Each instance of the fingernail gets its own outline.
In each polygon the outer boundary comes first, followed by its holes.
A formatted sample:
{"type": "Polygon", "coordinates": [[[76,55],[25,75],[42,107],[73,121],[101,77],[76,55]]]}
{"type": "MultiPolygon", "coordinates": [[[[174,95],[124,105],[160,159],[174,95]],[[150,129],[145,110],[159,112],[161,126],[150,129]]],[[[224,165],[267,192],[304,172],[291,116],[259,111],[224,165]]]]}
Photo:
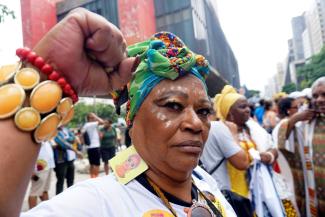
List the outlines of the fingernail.
{"type": "Polygon", "coordinates": [[[131,69],[131,72],[135,72],[137,68],[141,61],[140,55],[139,57],[138,54],[135,58],[133,65],[131,69]]]}

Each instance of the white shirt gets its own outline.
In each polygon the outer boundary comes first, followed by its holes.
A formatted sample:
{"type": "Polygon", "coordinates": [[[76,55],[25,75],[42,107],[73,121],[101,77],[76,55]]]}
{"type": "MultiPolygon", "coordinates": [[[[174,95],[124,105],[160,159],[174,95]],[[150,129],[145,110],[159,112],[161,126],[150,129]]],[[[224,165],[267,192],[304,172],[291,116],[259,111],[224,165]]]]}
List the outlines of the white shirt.
{"type": "Polygon", "coordinates": [[[227,163],[226,165],[227,160],[226,159],[238,153],[241,149],[234,139],[228,127],[221,121],[213,121],[212,120],[208,138],[203,151],[201,158],[201,160],[207,170],[207,171],[211,171],[223,158],[226,158],[218,168],[212,175],[218,184],[220,189],[226,189],[230,190],[230,181],[228,176],[227,163]]]}
{"type": "MultiPolygon", "coordinates": [[[[90,179],[79,183],[71,187],[48,201],[43,202],[33,209],[25,213],[21,213],[21,217],[73,217],[137,217],[152,216],[147,213],[156,210],[162,210],[168,213],[171,213],[163,203],[160,198],[155,195],[148,190],[137,181],[133,180],[125,185],[120,184],[116,179],[113,173],[110,175],[94,179],[90,179]]],[[[204,178],[200,180],[193,176],[195,182],[199,189],[204,190],[208,190],[216,196],[216,197],[221,203],[226,211],[227,217],[232,217],[236,216],[232,208],[218,189],[216,183],[212,177],[200,168],[198,166],[195,170],[204,178]]],[[[179,217],[186,217],[183,206],[178,205],[171,203],[172,206],[177,213],[179,217]]]]}
{"type": "Polygon", "coordinates": [[[40,150],[37,161],[36,160],[35,171],[37,172],[39,171],[43,171],[51,169],[55,167],[54,156],[52,145],[51,141],[44,141],[46,142],[42,142],[40,150]]]}
{"type": "Polygon", "coordinates": [[[84,126],[83,125],[82,132],[86,132],[86,130],[88,134],[90,139],[90,143],[92,143],[87,147],[90,148],[95,148],[100,147],[100,140],[98,130],[98,122],[87,122],[84,126]]]}

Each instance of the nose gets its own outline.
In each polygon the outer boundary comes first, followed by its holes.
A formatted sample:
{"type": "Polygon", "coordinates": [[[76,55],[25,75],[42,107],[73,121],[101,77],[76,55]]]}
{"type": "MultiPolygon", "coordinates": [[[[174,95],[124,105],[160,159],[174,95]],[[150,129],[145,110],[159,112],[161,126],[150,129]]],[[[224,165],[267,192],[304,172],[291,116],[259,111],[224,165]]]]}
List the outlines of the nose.
{"type": "Polygon", "coordinates": [[[181,127],[180,127],[182,131],[186,131],[190,132],[194,134],[198,134],[202,132],[203,128],[203,124],[201,119],[200,119],[198,115],[193,108],[189,108],[189,109],[184,110],[184,117],[181,124],[181,127]]]}

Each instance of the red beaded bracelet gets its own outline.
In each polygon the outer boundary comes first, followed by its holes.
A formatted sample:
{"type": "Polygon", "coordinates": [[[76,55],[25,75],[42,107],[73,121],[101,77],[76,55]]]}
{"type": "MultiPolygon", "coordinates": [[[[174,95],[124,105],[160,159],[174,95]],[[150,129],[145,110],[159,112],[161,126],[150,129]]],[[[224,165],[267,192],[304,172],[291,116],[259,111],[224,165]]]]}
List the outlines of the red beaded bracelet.
{"type": "Polygon", "coordinates": [[[57,82],[61,87],[63,91],[66,96],[71,97],[71,98],[74,104],[78,101],[78,96],[76,92],[74,91],[72,87],[66,80],[58,71],[54,70],[52,66],[44,61],[44,59],[36,54],[36,53],[25,47],[26,48],[18,48],[16,51],[16,55],[21,59],[19,60],[28,62],[37,68],[44,74],[46,75],[48,79],[57,82]]]}

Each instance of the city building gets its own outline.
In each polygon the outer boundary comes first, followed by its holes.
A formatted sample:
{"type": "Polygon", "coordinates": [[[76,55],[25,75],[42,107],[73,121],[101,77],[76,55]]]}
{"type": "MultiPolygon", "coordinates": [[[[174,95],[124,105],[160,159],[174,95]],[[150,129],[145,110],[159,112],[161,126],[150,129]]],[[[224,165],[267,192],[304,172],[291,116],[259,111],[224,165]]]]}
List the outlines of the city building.
{"type": "Polygon", "coordinates": [[[223,80],[219,79],[219,75],[232,85],[238,88],[240,87],[240,82],[237,61],[224,35],[219,22],[216,10],[217,7],[215,1],[205,0],[180,0],[176,1],[172,0],[155,0],[156,27],[158,31],[169,31],[174,33],[183,39],[184,42],[194,51],[207,57],[213,69],[211,74],[207,81],[209,89],[209,95],[214,95],[215,93],[220,91],[224,84],[223,80]]]}
{"type": "Polygon", "coordinates": [[[305,19],[303,15],[301,16],[299,16],[292,18],[291,22],[292,28],[292,41],[294,57],[294,60],[299,60],[304,59],[304,54],[303,41],[302,34],[304,31],[306,27],[305,23],[305,19]]]}
{"type": "Polygon", "coordinates": [[[229,83],[238,88],[240,87],[240,82],[237,61],[225,37],[220,25],[217,14],[217,5],[215,1],[211,0],[109,0],[53,0],[49,1],[37,0],[24,0],[22,6],[22,17],[23,23],[26,27],[24,31],[24,44],[31,47],[59,20],[60,20],[71,10],[78,7],[82,7],[101,15],[120,28],[122,32],[126,37],[128,44],[143,40],[151,36],[154,32],[161,31],[169,31],[174,33],[184,40],[185,43],[194,51],[207,57],[211,66],[211,72],[207,80],[209,95],[213,96],[222,89],[225,84],[229,83]],[[38,8],[42,8],[41,17],[36,16],[39,12],[38,8]],[[46,17],[46,13],[50,13],[51,17],[46,17]],[[42,28],[37,29],[40,25],[42,28]]]}
{"type": "Polygon", "coordinates": [[[304,50],[306,50],[306,58],[308,58],[313,55],[319,53],[323,46],[324,46],[325,40],[325,0],[313,0],[310,6],[310,7],[305,13],[306,28],[308,33],[303,33],[304,41],[304,50]]]}

